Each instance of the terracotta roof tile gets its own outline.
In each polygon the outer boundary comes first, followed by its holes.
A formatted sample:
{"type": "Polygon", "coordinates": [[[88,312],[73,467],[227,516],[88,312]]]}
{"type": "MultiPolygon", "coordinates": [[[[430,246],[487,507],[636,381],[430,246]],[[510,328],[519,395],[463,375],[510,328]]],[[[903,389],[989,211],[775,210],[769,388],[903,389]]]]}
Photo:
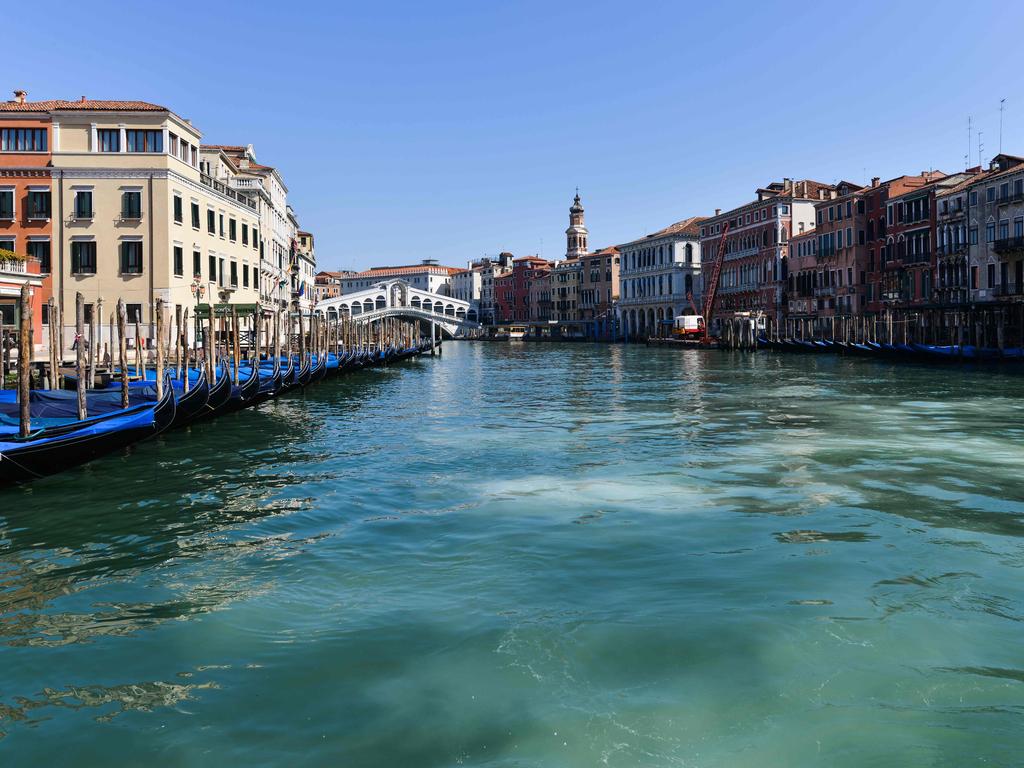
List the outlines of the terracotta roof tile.
{"type": "Polygon", "coordinates": [[[696,237],[699,233],[700,223],[706,219],[706,217],[694,216],[674,223],[662,229],[621,245],[614,247],[617,249],[621,249],[628,245],[639,243],[652,239],[673,235],[688,235],[696,237]]]}
{"type": "Polygon", "coordinates": [[[94,100],[85,98],[75,101],[55,100],[28,102],[8,101],[0,102],[0,112],[30,112],[68,110],[101,111],[171,111],[165,107],[144,101],[120,100],[94,100]]]}
{"type": "Polygon", "coordinates": [[[355,279],[378,278],[392,277],[422,272],[427,271],[431,271],[435,274],[446,274],[450,275],[460,271],[459,268],[436,265],[414,265],[412,266],[386,267],[373,268],[359,272],[349,277],[355,279]]]}

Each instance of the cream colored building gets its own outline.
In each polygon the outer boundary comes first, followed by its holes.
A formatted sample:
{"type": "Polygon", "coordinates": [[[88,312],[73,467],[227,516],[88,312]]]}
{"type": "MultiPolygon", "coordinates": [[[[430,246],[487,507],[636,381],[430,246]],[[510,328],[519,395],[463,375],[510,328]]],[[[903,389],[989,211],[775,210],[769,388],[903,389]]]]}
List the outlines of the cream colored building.
{"type": "Polygon", "coordinates": [[[219,180],[200,172],[201,134],[195,127],[166,108],[143,102],[80,101],[54,103],[60,105],[49,110],[53,121],[53,289],[65,305],[65,337],[73,336],[75,293],[82,292],[88,305],[95,306],[102,298],[101,322],[106,322],[120,297],[129,307],[129,321],[139,320],[149,338],[154,337],[154,301],[162,299],[173,307],[195,306],[194,281],[204,290],[203,302],[257,303],[260,291],[260,215],[256,201],[233,187],[230,178],[219,180]]]}

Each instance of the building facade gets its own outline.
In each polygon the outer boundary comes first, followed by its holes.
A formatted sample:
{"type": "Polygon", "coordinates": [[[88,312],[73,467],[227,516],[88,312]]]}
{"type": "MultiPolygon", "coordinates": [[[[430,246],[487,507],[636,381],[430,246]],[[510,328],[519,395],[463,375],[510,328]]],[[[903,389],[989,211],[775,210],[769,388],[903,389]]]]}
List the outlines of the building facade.
{"type": "Polygon", "coordinates": [[[969,261],[969,295],[972,302],[1021,302],[1024,285],[1024,159],[1008,155],[999,155],[992,161],[988,174],[967,187],[969,228],[968,233],[969,261]]]}
{"type": "Polygon", "coordinates": [[[426,259],[417,265],[375,267],[348,275],[342,280],[342,295],[364,290],[388,278],[400,278],[417,289],[431,293],[450,296],[452,288],[452,276],[461,270],[457,268],[439,265],[436,260],[426,259]]]}
{"type": "Polygon", "coordinates": [[[586,254],[581,260],[578,308],[579,319],[584,325],[584,331],[588,337],[600,340],[611,340],[616,335],[615,307],[619,299],[620,250],[613,246],[586,254]]]}
{"type": "Polygon", "coordinates": [[[756,191],[754,200],[724,213],[719,210],[701,225],[701,246],[708,259],[716,259],[724,235],[725,251],[718,286],[714,316],[708,320],[714,333],[721,321],[739,310],[761,314],[777,328],[781,326],[785,312],[783,289],[788,282],[787,263],[790,236],[809,230],[815,224],[815,203],[828,199],[832,186],[811,180],[794,180],[787,178],[780,182],[774,182],[756,191]]]}
{"type": "Polygon", "coordinates": [[[671,320],[678,315],[692,313],[695,304],[699,312],[702,290],[702,247],[700,235],[704,217],[690,217],[641,238],[618,246],[620,253],[620,289],[619,308],[622,332],[627,340],[640,340],[657,334],[665,320],[671,320]]]}
{"type": "Polygon", "coordinates": [[[79,100],[35,103],[47,110],[53,123],[52,164],[56,181],[53,199],[52,285],[64,306],[64,348],[70,346],[74,319],[66,309],[74,306],[77,291],[85,295],[88,316],[97,310],[99,323],[109,322],[118,298],[125,300],[129,323],[139,323],[150,344],[155,332],[154,301],[162,299],[173,309],[197,303],[197,287],[203,288],[203,301],[255,304],[259,295],[259,215],[255,202],[225,185],[216,183],[200,171],[200,133],[190,123],[164,107],[144,102],[79,100]]]}
{"type": "Polygon", "coordinates": [[[51,163],[52,127],[49,113],[44,105],[34,109],[27,102],[27,92],[15,91],[13,100],[0,103],[0,252],[7,252],[0,260],[0,316],[6,328],[11,329],[19,317],[18,303],[21,285],[28,283],[32,292],[33,312],[33,345],[45,345],[44,330],[48,329],[49,314],[45,306],[51,291],[52,189],[51,163]]]}

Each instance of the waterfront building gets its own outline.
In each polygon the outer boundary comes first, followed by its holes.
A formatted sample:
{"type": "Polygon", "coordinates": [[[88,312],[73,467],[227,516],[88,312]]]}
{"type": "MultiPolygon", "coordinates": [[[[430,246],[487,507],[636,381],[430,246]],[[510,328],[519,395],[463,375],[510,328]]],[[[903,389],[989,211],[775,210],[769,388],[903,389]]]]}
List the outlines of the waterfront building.
{"type": "Polygon", "coordinates": [[[942,171],[930,171],[915,175],[904,175],[882,182],[876,176],[863,193],[866,204],[866,232],[868,293],[866,311],[868,317],[878,319],[889,309],[903,302],[909,294],[909,280],[903,277],[904,270],[900,248],[905,248],[906,226],[899,227],[904,238],[897,244],[895,224],[898,216],[902,218],[903,208],[894,204],[895,200],[909,193],[918,192],[931,183],[946,176],[942,171]]]}
{"type": "Polygon", "coordinates": [[[484,260],[481,264],[481,286],[480,313],[481,323],[485,325],[492,325],[498,322],[496,295],[496,281],[510,272],[512,267],[513,254],[506,252],[502,252],[496,261],[484,260]]]}
{"type": "Polygon", "coordinates": [[[551,270],[549,266],[535,269],[534,275],[529,281],[528,291],[529,317],[531,323],[538,325],[548,324],[552,317],[551,282],[551,270]]]}
{"type": "Polygon", "coordinates": [[[313,297],[315,303],[342,295],[342,281],[346,277],[355,273],[347,269],[346,271],[320,271],[315,275],[313,289],[313,297]]]}
{"type": "Polygon", "coordinates": [[[259,254],[260,276],[259,300],[264,310],[268,312],[288,306],[292,296],[291,253],[297,227],[293,214],[289,216],[288,189],[277,169],[257,162],[253,145],[204,145],[200,148],[202,173],[215,185],[219,184],[252,200],[259,212],[260,224],[256,248],[259,254]]]}
{"type": "Polygon", "coordinates": [[[971,301],[1021,302],[1024,292],[1024,158],[1001,154],[992,160],[988,173],[967,186],[969,269],[969,295],[971,301]]]}
{"type": "MultiPolygon", "coordinates": [[[[822,190],[826,199],[815,204],[815,222],[811,227],[816,231],[815,265],[812,283],[813,301],[812,314],[817,320],[817,333],[822,334],[832,329],[835,317],[851,317],[862,312],[867,300],[866,283],[866,241],[867,209],[862,186],[848,181],[840,181],[834,187],[822,190]]],[[[797,231],[790,234],[793,240],[809,229],[800,220],[793,223],[797,231]]],[[[794,247],[791,241],[788,256],[793,257],[794,247]]]]}
{"type": "Polygon", "coordinates": [[[425,259],[416,265],[390,266],[375,267],[346,276],[342,282],[342,295],[348,294],[363,290],[389,278],[399,278],[416,288],[430,293],[450,296],[452,288],[452,275],[459,272],[458,268],[439,265],[435,259],[425,259]]]}
{"type": "Polygon", "coordinates": [[[964,307],[969,302],[970,272],[968,255],[968,240],[970,227],[968,213],[969,186],[990,175],[978,166],[969,170],[975,174],[961,182],[936,191],[935,199],[936,217],[935,231],[932,239],[935,245],[934,297],[937,304],[944,308],[964,307]]]}
{"type": "Polygon", "coordinates": [[[27,282],[32,290],[33,312],[33,344],[37,346],[46,344],[44,330],[48,328],[49,316],[45,306],[51,292],[52,185],[51,170],[52,124],[46,103],[33,105],[27,102],[27,92],[17,90],[12,101],[0,102],[0,250],[14,255],[0,256],[0,319],[9,330],[18,316],[17,305],[21,286],[27,282]]]}
{"type": "Polygon", "coordinates": [[[467,268],[453,273],[451,287],[453,297],[468,303],[473,319],[480,318],[483,277],[484,270],[491,264],[490,258],[486,258],[468,262],[467,268]]]}
{"type": "Polygon", "coordinates": [[[495,279],[495,299],[496,323],[524,323],[530,321],[531,315],[529,300],[530,281],[539,277],[550,268],[550,262],[537,256],[526,256],[513,259],[511,270],[495,279]]]}
{"type": "Polygon", "coordinates": [[[697,216],[684,219],[643,237],[618,246],[620,257],[619,281],[620,285],[619,309],[623,333],[627,340],[638,340],[655,334],[662,322],[693,311],[687,295],[692,295],[694,303],[700,307],[702,289],[701,278],[702,262],[701,225],[706,219],[697,216]]]}
{"type": "Polygon", "coordinates": [[[556,262],[550,267],[551,321],[563,326],[568,325],[578,325],[579,318],[578,305],[580,280],[582,267],[580,258],[569,258],[556,262]]]}
{"type": "Polygon", "coordinates": [[[761,314],[777,328],[781,325],[784,313],[783,290],[787,277],[787,263],[790,236],[809,230],[815,224],[815,203],[828,199],[832,186],[812,180],[795,180],[787,178],[780,182],[773,182],[756,191],[754,200],[725,212],[717,209],[714,216],[703,222],[700,231],[702,251],[709,266],[717,257],[724,229],[728,222],[725,254],[719,281],[714,316],[708,320],[713,331],[720,326],[721,320],[738,311],[748,311],[761,314]]]}
{"type": "Polygon", "coordinates": [[[0,116],[3,128],[22,115],[49,116],[50,130],[47,143],[51,155],[53,187],[30,190],[31,216],[50,220],[50,285],[64,307],[64,347],[70,346],[74,332],[75,293],[84,294],[88,321],[96,308],[100,325],[108,320],[118,297],[126,301],[129,321],[140,324],[149,340],[154,336],[154,301],[161,298],[173,308],[195,304],[192,285],[195,278],[208,287],[207,300],[251,303],[258,295],[258,250],[250,234],[259,229],[258,213],[250,199],[206,177],[199,169],[200,133],[194,126],[165,107],[141,101],[100,101],[94,100],[30,102],[23,98],[5,104],[0,116]]]}
{"type": "Polygon", "coordinates": [[[787,272],[786,303],[786,316],[788,327],[784,335],[803,337],[814,335],[818,314],[818,298],[815,294],[821,280],[821,272],[818,261],[818,231],[812,228],[802,233],[796,234],[791,238],[787,272]]]}
{"type": "Polygon", "coordinates": [[[580,259],[581,265],[578,302],[578,315],[587,336],[599,340],[612,340],[615,335],[615,304],[619,301],[620,253],[618,247],[612,246],[588,253],[580,259]]]}

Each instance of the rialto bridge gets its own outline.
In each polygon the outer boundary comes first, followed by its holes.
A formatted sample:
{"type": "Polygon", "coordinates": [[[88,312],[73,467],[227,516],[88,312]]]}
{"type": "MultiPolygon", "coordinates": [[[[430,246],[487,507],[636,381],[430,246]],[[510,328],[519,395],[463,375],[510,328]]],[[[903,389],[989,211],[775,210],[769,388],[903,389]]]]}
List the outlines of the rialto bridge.
{"type": "Polygon", "coordinates": [[[452,337],[468,335],[481,329],[476,311],[468,302],[414,288],[402,279],[385,280],[362,291],[319,301],[312,311],[329,319],[346,317],[359,324],[366,324],[386,318],[397,317],[420,320],[439,328],[452,337]]]}

